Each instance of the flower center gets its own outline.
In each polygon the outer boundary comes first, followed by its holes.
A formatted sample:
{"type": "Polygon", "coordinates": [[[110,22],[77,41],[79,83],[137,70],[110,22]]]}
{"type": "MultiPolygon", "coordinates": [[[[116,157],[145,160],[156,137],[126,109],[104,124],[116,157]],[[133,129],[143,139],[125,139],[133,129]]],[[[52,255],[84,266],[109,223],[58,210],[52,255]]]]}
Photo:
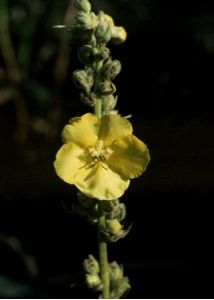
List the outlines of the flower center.
{"type": "Polygon", "coordinates": [[[103,161],[107,160],[109,157],[113,152],[113,151],[110,147],[104,148],[104,144],[102,140],[98,140],[94,147],[87,148],[90,155],[93,159],[94,162],[103,161]]]}

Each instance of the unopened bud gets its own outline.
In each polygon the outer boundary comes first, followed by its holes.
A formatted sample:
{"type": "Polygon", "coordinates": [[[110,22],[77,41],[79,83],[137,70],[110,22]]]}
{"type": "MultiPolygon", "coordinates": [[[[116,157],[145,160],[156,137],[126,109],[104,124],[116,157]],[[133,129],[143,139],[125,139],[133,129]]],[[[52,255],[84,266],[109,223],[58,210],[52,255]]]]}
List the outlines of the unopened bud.
{"type": "Polygon", "coordinates": [[[118,205],[114,207],[115,208],[111,210],[108,214],[108,219],[115,219],[115,218],[119,220],[120,222],[124,220],[126,216],[126,208],[124,204],[122,203],[118,203],[118,205]]]}
{"type": "Polygon", "coordinates": [[[99,59],[104,60],[108,59],[110,55],[110,50],[106,47],[101,47],[98,51],[95,47],[94,52],[95,57],[99,59]]]}
{"type": "Polygon", "coordinates": [[[87,69],[89,70],[78,70],[74,71],[73,76],[73,80],[75,84],[78,89],[82,89],[87,93],[85,94],[89,94],[90,90],[93,85],[94,80],[93,79],[93,73],[91,69],[87,69]]]}
{"type": "Polygon", "coordinates": [[[77,10],[84,11],[82,12],[89,13],[91,10],[91,5],[89,1],[87,0],[75,0],[74,5],[75,6],[77,10]]]}
{"type": "Polygon", "coordinates": [[[111,281],[117,280],[122,278],[123,276],[123,267],[122,265],[118,265],[116,261],[113,261],[113,262],[109,264],[110,275],[111,281]]]}
{"type": "Polygon", "coordinates": [[[126,293],[131,289],[130,283],[128,277],[122,277],[121,279],[117,280],[115,280],[112,284],[110,296],[111,299],[118,299],[125,298],[126,293]]]}
{"type": "Polygon", "coordinates": [[[111,35],[112,35],[111,39],[112,43],[118,45],[116,44],[120,44],[124,42],[127,38],[127,34],[126,30],[122,27],[112,27],[111,30],[111,35]]]}
{"type": "Polygon", "coordinates": [[[122,66],[121,65],[120,61],[118,60],[112,60],[114,61],[108,60],[110,61],[106,62],[105,67],[104,65],[103,75],[108,78],[114,79],[121,71],[122,66]]]}
{"type": "Polygon", "coordinates": [[[88,14],[82,11],[79,11],[76,17],[76,23],[75,25],[83,29],[84,30],[89,30],[95,28],[97,25],[97,19],[96,15],[92,12],[93,13],[88,14]]]}
{"type": "Polygon", "coordinates": [[[117,97],[115,97],[111,94],[112,95],[107,95],[103,97],[102,101],[104,114],[105,112],[106,114],[114,109],[116,105],[117,101],[117,97]]]}
{"type": "Polygon", "coordinates": [[[102,20],[107,22],[111,27],[115,26],[113,18],[109,15],[104,13],[104,12],[101,11],[99,15],[101,19],[102,20]]]}
{"type": "Polygon", "coordinates": [[[87,95],[85,93],[81,93],[80,96],[80,101],[86,105],[90,107],[93,107],[94,106],[96,101],[96,97],[94,93],[93,92],[87,95]]]}
{"type": "Polygon", "coordinates": [[[98,89],[99,93],[106,95],[109,95],[115,93],[116,89],[115,85],[110,81],[108,80],[101,82],[99,85],[98,89]]]}
{"type": "Polygon", "coordinates": [[[111,37],[111,29],[108,23],[104,21],[102,22],[100,22],[96,29],[95,34],[95,35],[97,39],[100,43],[108,43],[110,41],[111,37]]]}
{"type": "Polygon", "coordinates": [[[112,219],[114,220],[106,220],[106,224],[107,230],[109,233],[114,235],[120,232],[122,228],[122,225],[120,223],[117,219],[112,219]]]}
{"type": "Polygon", "coordinates": [[[99,276],[96,274],[87,274],[86,277],[86,283],[88,287],[89,288],[93,289],[97,289],[101,284],[101,280],[99,276]]]}
{"type": "Polygon", "coordinates": [[[115,242],[119,240],[120,239],[124,238],[130,231],[132,227],[132,225],[130,225],[127,229],[123,229],[123,226],[118,222],[120,221],[116,220],[117,222],[114,221],[115,219],[114,220],[110,220],[108,221],[113,221],[112,223],[110,222],[106,223],[106,231],[103,232],[104,237],[107,242],[115,242]]]}
{"type": "Polygon", "coordinates": [[[78,52],[78,56],[81,63],[85,65],[90,65],[92,63],[93,59],[93,49],[91,45],[85,45],[81,47],[78,52]]]}
{"type": "Polygon", "coordinates": [[[89,255],[87,259],[84,260],[83,265],[85,271],[90,274],[98,274],[100,270],[99,268],[99,264],[97,260],[95,259],[93,255],[89,255]]]}

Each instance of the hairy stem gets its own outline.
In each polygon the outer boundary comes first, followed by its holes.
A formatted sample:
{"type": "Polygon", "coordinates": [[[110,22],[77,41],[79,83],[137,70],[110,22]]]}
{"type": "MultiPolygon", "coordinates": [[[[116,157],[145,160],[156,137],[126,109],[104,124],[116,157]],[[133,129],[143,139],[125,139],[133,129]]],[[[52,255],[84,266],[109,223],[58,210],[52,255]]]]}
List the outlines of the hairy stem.
{"type": "MultiPolygon", "coordinates": [[[[110,298],[110,279],[109,274],[108,255],[107,244],[104,240],[102,236],[102,231],[104,231],[105,227],[105,216],[103,208],[103,204],[101,200],[98,203],[98,239],[99,257],[100,273],[103,287],[102,292],[102,298],[106,299],[110,298]]],[[[97,96],[98,96],[97,91],[101,79],[100,74],[101,70],[103,66],[103,60],[101,59],[95,63],[94,84],[94,91],[97,96]]],[[[100,97],[96,97],[96,100],[94,108],[94,113],[97,117],[101,118],[103,113],[102,102],[102,98],[100,97]]],[[[95,38],[95,44],[98,46],[97,42],[95,38]]]]}
{"type": "MultiPolygon", "coordinates": [[[[98,227],[98,238],[99,258],[100,270],[102,283],[103,285],[103,295],[102,295],[104,299],[108,299],[110,294],[110,290],[109,271],[108,262],[107,243],[103,240],[102,235],[102,231],[104,230],[105,226],[105,217],[101,201],[98,205],[99,205],[98,227]]],[[[94,110],[95,115],[99,117],[100,119],[102,116],[102,100],[97,98],[94,110]]]]}
{"type": "Polygon", "coordinates": [[[99,252],[100,268],[101,278],[103,286],[103,295],[102,295],[104,299],[108,299],[110,296],[110,289],[109,270],[108,262],[107,243],[103,240],[102,235],[102,231],[105,227],[105,217],[102,206],[102,203],[99,203],[99,208],[98,227],[98,240],[99,252]]]}
{"type": "Polygon", "coordinates": [[[95,115],[99,117],[100,119],[102,116],[102,100],[100,99],[96,99],[96,102],[94,107],[94,111],[95,115]]]}
{"type": "MultiPolygon", "coordinates": [[[[100,70],[101,70],[103,65],[103,61],[101,60],[96,62],[95,70],[94,83],[94,91],[96,95],[97,91],[100,81],[100,70]]],[[[101,99],[97,97],[96,100],[95,106],[94,107],[94,111],[95,115],[99,117],[100,119],[102,116],[102,99],[101,99]]]]}

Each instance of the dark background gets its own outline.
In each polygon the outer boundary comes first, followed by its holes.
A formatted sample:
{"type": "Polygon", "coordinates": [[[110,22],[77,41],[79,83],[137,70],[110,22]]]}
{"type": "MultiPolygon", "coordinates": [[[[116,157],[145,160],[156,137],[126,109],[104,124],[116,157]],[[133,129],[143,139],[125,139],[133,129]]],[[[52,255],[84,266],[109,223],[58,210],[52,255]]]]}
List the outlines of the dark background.
{"type": "MultiPolygon", "coordinates": [[[[213,1],[201,0],[177,0],[173,1],[137,0],[97,1],[93,0],[94,11],[103,10],[114,17],[116,24],[125,26],[129,36],[125,44],[111,47],[113,57],[121,60],[123,67],[121,75],[116,79],[119,99],[118,107],[122,115],[131,114],[135,132],[149,147],[152,160],[145,174],[133,182],[123,198],[128,210],[127,224],[133,222],[133,229],[125,239],[109,246],[109,259],[124,264],[126,275],[130,277],[132,288],[128,298],[214,298],[213,219],[213,176],[214,130],[212,103],[214,99],[214,6],[213,1]]],[[[69,1],[33,1],[19,0],[5,1],[5,6],[9,11],[9,27],[21,79],[13,81],[6,73],[7,66],[4,55],[0,55],[0,253],[0,296],[6,298],[28,297],[47,298],[86,298],[97,297],[83,288],[83,278],[81,272],[81,263],[89,253],[97,254],[96,230],[78,217],[65,212],[61,204],[76,199],[76,190],[58,179],[52,166],[55,154],[61,145],[60,131],[70,117],[82,114],[89,110],[78,100],[78,91],[74,88],[71,78],[72,71],[81,66],[76,59],[76,49],[68,50],[65,34],[50,28],[54,24],[63,24],[69,1]],[[22,100],[17,103],[17,90],[22,100]]],[[[71,20],[76,11],[71,9],[66,20],[71,20]]]]}

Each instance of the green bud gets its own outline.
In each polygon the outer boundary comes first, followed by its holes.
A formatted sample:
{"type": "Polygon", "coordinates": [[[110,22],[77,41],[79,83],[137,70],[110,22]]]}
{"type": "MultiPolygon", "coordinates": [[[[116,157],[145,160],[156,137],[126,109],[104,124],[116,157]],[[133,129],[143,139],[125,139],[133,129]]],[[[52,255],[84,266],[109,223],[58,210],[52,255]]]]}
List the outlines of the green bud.
{"type": "Polygon", "coordinates": [[[110,280],[113,281],[120,279],[123,277],[123,267],[122,265],[118,265],[116,261],[113,262],[109,264],[110,276],[110,280]]]}
{"type": "Polygon", "coordinates": [[[114,84],[109,80],[106,80],[100,83],[98,88],[98,92],[105,95],[109,95],[114,93],[116,92],[116,88],[114,84]]]}
{"type": "Polygon", "coordinates": [[[97,260],[95,259],[93,255],[89,255],[87,259],[84,260],[83,265],[85,271],[90,274],[99,274],[100,269],[99,268],[99,264],[97,260]]]}
{"type": "Polygon", "coordinates": [[[120,222],[124,220],[126,216],[126,207],[122,202],[119,206],[118,210],[117,211],[117,217],[120,222]]]}
{"type": "Polygon", "coordinates": [[[99,287],[102,283],[100,277],[96,274],[87,274],[86,277],[86,283],[88,287],[89,288],[94,289],[98,289],[99,287]]]}
{"type": "Polygon", "coordinates": [[[113,299],[118,299],[125,298],[125,297],[127,293],[131,288],[128,277],[123,277],[123,278],[116,280],[113,282],[113,286],[111,288],[110,298],[113,299]]]}
{"type": "Polygon", "coordinates": [[[94,50],[94,54],[96,58],[103,60],[105,60],[109,58],[110,54],[110,50],[106,47],[105,48],[104,46],[99,49],[99,50],[95,48],[94,50]]]}
{"type": "Polygon", "coordinates": [[[110,27],[114,27],[115,26],[113,18],[109,15],[106,14],[102,11],[99,12],[99,17],[101,21],[103,21],[107,22],[110,26],[110,27]]]}
{"type": "Polygon", "coordinates": [[[93,28],[91,26],[91,19],[90,15],[84,12],[80,11],[77,15],[76,18],[76,26],[77,26],[83,29],[89,29],[93,28]]]}
{"type": "Polygon", "coordinates": [[[115,219],[115,218],[119,220],[120,222],[124,220],[126,216],[126,208],[124,204],[123,203],[119,203],[118,205],[114,207],[114,209],[110,212],[108,214],[108,218],[111,219],[115,219]]]}
{"type": "Polygon", "coordinates": [[[77,70],[73,72],[73,79],[74,83],[78,89],[82,89],[88,95],[92,87],[94,82],[93,75],[93,70],[89,68],[85,70],[77,70]]]}
{"type": "Polygon", "coordinates": [[[115,97],[111,94],[109,95],[104,96],[102,100],[103,108],[103,112],[104,114],[108,114],[110,111],[114,110],[115,107],[117,102],[117,97],[115,97]]]}
{"type": "Polygon", "coordinates": [[[88,14],[82,11],[79,11],[77,15],[75,20],[75,24],[78,28],[79,27],[84,30],[88,30],[92,29],[96,27],[98,22],[96,15],[93,13],[88,14]]]}
{"type": "Polygon", "coordinates": [[[79,59],[82,64],[86,65],[90,65],[93,61],[93,55],[94,57],[93,51],[93,47],[90,45],[86,45],[88,44],[84,45],[79,49],[78,54],[79,59]]]}
{"type": "Polygon", "coordinates": [[[75,18],[74,22],[69,28],[69,32],[70,34],[69,39],[69,43],[72,44],[81,44],[88,43],[92,38],[94,29],[97,25],[98,23],[98,19],[96,15],[92,12],[87,14],[80,10],[75,18]]]}
{"type": "Polygon", "coordinates": [[[96,29],[95,34],[95,35],[97,39],[100,43],[105,43],[105,44],[109,42],[111,38],[111,29],[108,23],[104,21],[100,22],[96,29]]]}
{"type": "Polygon", "coordinates": [[[87,0],[75,0],[74,5],[76,9],[82,11],[86,13],[89,13],[91,10],[91,5],[89,1],[87,0]]]}
{"type": "Polygon", "coordinates": [[[93,92],[91,93],[87,95],[86,95],[83,93],[80,94],[80,101],[86,105],[90,107],[93,107],[94,106],[96,101],[96,97],[94,93],[93,92]]]}
{"type": "Polygon", "coordinates": [[[107,61],[104,67],[103,74],[105,77],[113,79],[121,72],[121,66],[122,68],[120,61],[118,60],[113,60],[113,61],[109,59],[109,61],[107,61]]]}
{"type": "MultiPolygon", "coordinates": [[[[116,222],[112,223],[111,225],[111,223],[106,226],[106,230],[102,232],[102,234],[106,242],[112,242],[110,243],[116,242],[120,239],[124,238],[130,231],[132,227],[132,223],[127,229],[123,229],[121,224],[121,230],[118,230],[120,226],[118,226],[116,222]]],[[[118,220],[117,220],[119,224],[120,224],[118,220]]]]}

